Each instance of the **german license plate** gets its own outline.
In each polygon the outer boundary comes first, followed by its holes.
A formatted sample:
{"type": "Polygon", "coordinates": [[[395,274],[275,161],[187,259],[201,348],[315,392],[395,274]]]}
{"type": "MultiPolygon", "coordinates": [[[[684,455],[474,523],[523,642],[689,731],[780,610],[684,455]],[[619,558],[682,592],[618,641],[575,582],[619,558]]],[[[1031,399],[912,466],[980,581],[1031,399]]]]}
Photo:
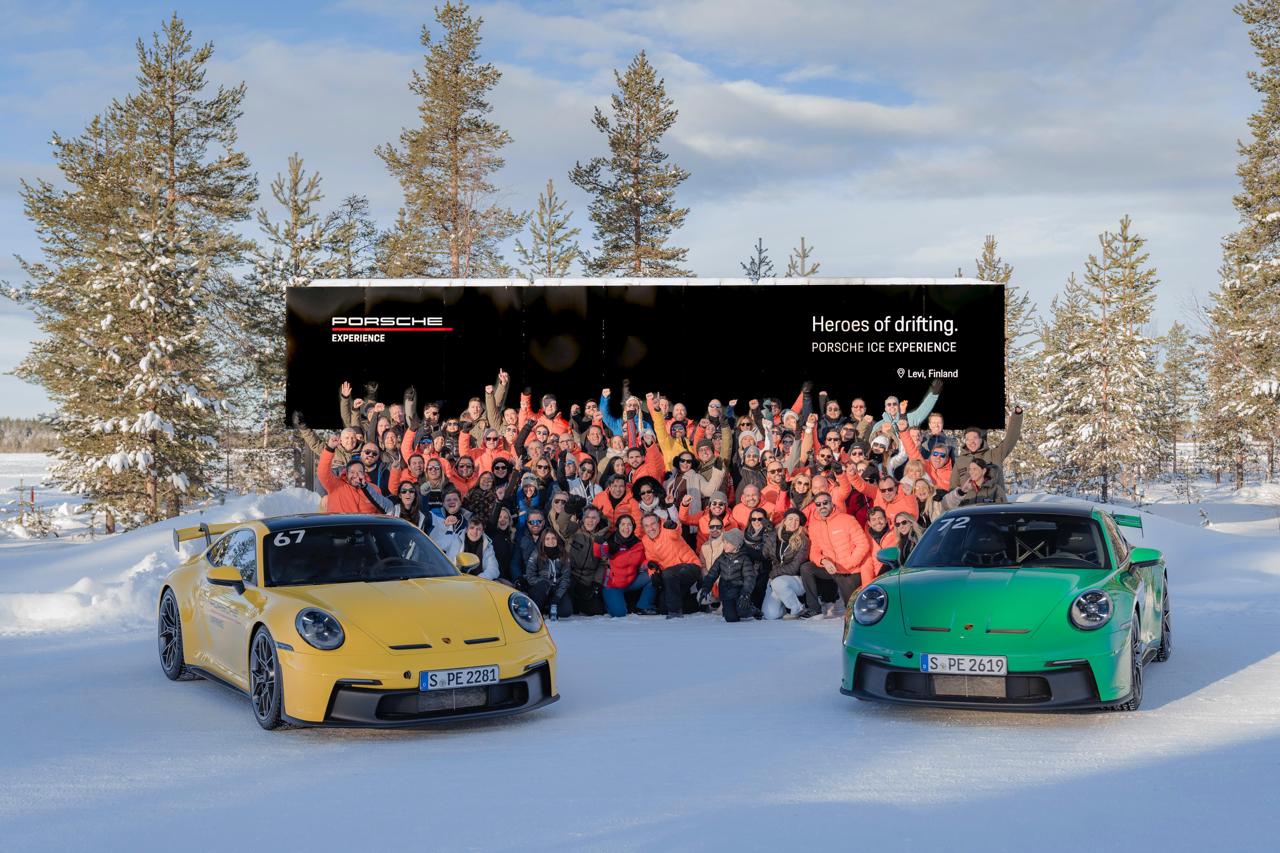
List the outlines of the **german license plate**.
{"type": "Polygon", "coordinates": [[[420,671],[420,691],[491,685],[499,682],[499,666],[489,666],[447,670],[420,671]]]}
{"type": "Polygon", "coordinates": [[[996,676],[1001,677],[1007,675],[1007,660],[1005,656],[949,655],[921,655],[920,668],[922,672],[933,674],[954,674],[996,676]]]}

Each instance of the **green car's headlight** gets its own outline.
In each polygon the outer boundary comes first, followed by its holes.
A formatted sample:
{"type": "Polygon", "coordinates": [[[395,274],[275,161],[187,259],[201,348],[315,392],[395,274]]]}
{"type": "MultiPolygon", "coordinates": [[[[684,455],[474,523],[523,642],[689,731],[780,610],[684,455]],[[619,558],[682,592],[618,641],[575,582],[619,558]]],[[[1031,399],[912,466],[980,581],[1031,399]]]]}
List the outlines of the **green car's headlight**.
{"type": "Polygon", "coordinates": [[[299,635],[309,644],[320,650],[335,650],[343,644],[345,637],[342,627],[336,618],[321,609],[309,607],[299,612],[295,620],[295,626],[299,635]]]}
{"type": "Polygon", "coordinates": [[[1074,600],[1070,608],[1069,615],[1071,621],[1074,626],[1083,630],[1091,630],[1101,627],[1107,623],[1111,617],[1113,611],[1111,599],[1106,592],[1100,589],[1091,589],[1083,592],[1074,600]]]}
{"type": "Polygon", "coordinates": [[[525,630],[530,633],[535,633],[543,626],[542,617],[536,604],[526,595],[516,591],[509,598],[508,602],[511,613],[515,621],[525,630]]]}
{"type": "Polygon", "coordinates": [[[853,616],[859,625],[869,626],[878,623],[885,615],[887,608],[887,595],[881,587],[873,584],[864,588],[854,601],[853,610],[853,616]]]}

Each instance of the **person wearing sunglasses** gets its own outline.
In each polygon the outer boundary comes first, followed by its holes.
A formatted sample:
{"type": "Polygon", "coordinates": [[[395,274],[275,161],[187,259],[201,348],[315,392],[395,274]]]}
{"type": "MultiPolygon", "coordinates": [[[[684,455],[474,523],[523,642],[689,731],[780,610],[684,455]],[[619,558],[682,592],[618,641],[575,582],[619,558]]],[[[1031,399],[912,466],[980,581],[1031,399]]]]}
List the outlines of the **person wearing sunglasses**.
{"type": "Polygon", "coordinates": [[[739,454],[731,468],[735,494],[741,494],[743,488],[749,485],[755,485],[758,489],[764,487],[767,481],[760,448],[753,443],[741,450],[739,454]]]}
{"type": "Polygon", "coordinates": [[[755,583],[749,591],[752,602],[757,611],[757,617],[765,597],[773,558],[776,551],[777,533],[775,526],[765,509],[757,505],[745,517],[743,527],[743,541],[742,550],[756,565],[755,583]]]}
{"type": "Polygon", "coordinates": [[[653,514],[658,516],[664,523],[677,520],[676,511],[666,503],[666,492],[661,483],[655,478],[646,476],[639,479],[633,483],[631,489],[640,517],[646,514],[653,514]]]}
{"type": "Polygon", "coordinates": [[[906,412],[907,402],[899,399],[896,395],[891,395],[885,399],[883,413],[873,428],[873,432],[880,429],[881,424],[889,424],[896,425],[899,418],[905,417],[910,428],[922,424],[933,409],[940,395],[944,382],[940,379],[934,379],[920,404],[912,411],[906,412]]]}
{"type": "Polygon", "coordinates": [[[909,512],[915,517],[919,509],[914,496],[910,492],[900,489],[897,480],[891,476],[880,476],[878,483],[868,483],[862,473],[855,469],[849,479],[852,488],[866,497],[871,505],[883,508],[889,518],[895,517],[896,513],[904,511],[909,512]]]}
{"type": "Polygon", "coordinates": [[[528,584],[523,578],[525,569],[531,556],[537,551],[539,539],[544,529],[548,526],[545,514],[541,509],[531,509],[521,523],[519,516],[513,516],[515,524],[514,547],[511,564],[512,578],[518,588],[527,589],[528,584]]]}
{"type": "Polygon", "coordinates": [[[791,508],[786,512],[774,538],[767,581],[767,590],[761,606],[763,618],[771,620],[781,618],[792,619],[812,617],[816,613],[804,605],[801,600],[805,590],[801,577],[802,569],[809,564],[810,541],[805,528],[807,520],[802,512],[791,508]]]}
{"type": "MultiPolygon", "coordinates": [[[[807,527],[810,539],[810,563],[802,568],[801,580],[805,590],[807,607],[817,613],[821,608],[817,586],[817,580],[829,580],[835,583],[840,594],[841,603],[846,607],[853,592],[873,578],[876,570],[871,541],[854,517],[846,513],[834,513],[834,504],[830,495],[820,494],[814,500],[816,511],[809,520],[807,527]]],[[[839,614],[833,606],[823,613],[828,619],[839,614]]]]}
{"type": "Polygon", "coordinates": [[[387,514],[407,521],[429,535],[433,522],[431,514],[423,510],[418,492],[415,484],[411,482],[403,482],[398,487],[393,502],[387,514]]]}
{"type": "Polygon", "coordinates": [[[714,523],[718,523],[726,530],[740,527],[729,510],[728,503],[725,493],[717,491],[710,495],[703,510],[697,511],[693,509],[693,495],[686,494],[681,500],[677,514],[678,521],[682,524],[696,527],[696,547],[701,548],[710,535],[710,526],[714,523]]]}
{"type": "Polygon", "coordinates": [[[911,517],[908,513],[899,513],[895,518],[889,531],[875,548],[877,552],[894,546],[899,550],[897,563],[884,563],[877,560],[877,576],[904,564],[911,552],[918,543],[923,532],[916,519],[911,517]]]}
{"type": "Polygon", "coordinates": [[[474,485],[479,474],[474,459],[468,455],[463,455],[452,461],[446,460],[448,479],[464,498],[474,485]]]}

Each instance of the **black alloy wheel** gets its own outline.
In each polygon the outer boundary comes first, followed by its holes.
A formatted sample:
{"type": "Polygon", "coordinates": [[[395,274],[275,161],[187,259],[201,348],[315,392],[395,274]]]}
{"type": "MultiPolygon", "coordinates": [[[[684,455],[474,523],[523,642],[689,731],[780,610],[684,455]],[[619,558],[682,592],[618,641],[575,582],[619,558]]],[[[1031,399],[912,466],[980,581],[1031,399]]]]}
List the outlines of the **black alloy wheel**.
{"type": "Polygon", "coordinates": [[[1112,706],[1112,710],[1121,711],[1136,711],[1140,707],[1143,696],[1143,680],[1142,651],[1139,636],[1139,615],[1135,612],[1132,617],[1131,634],[1131,689],[1127,700],[1119,704],[1112,706]]]}
{"type": "Polygon", "coordinates": [[[1161,630],[1161,641],[1154,659],[1157,663],[1167,661],[1171,655],[1173,644],[1171,622],[1171,611],[1167,577],[1164,584],[1164,591],[1162,607],[1161,630]]]}
{"type": "Polygon", "coordinates": [[[255,633],[251,642],[249,674],[250,678],[250,698],[255,717],[262,728],[270,730],[280,727],[282,706],[282,683],[277,649],[269,631],[261,626],[255,633]]]}
{"type": "Polygon", "coordinates": [[[158,649],[162,670],[167,678],[174,681],[181,680],[190,674],[184,664],[184,657],[181,618],[175,595],[171,589],[167,589],[163,594],[159,607],[157,626],[158,649]]]}

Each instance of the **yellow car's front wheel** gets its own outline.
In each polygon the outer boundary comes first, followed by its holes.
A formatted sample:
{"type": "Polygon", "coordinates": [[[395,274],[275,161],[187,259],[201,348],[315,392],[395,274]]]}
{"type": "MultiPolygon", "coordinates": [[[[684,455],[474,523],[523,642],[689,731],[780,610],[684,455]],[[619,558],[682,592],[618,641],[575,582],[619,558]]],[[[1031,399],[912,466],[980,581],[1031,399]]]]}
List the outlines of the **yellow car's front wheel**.
{"type": "Polygon", "coordinates": [[[282,678],[277,648],[269,632],[265,627],[259,627],[250,644],[249,674],[250,678],[250,698],[256,719],[261,727],[268,730],[277,728],[281,725],[282,697],[282,678]]]}
{"type": "Polygon", "coordinates": [[[171,589],[166,589],[160,602],[157,621],[157,631],[158,649],[163,672],[169,680],[177,681],[188,677],[188,671],[184,665],[184,654],[181,619],[176,597],[171,589]]]}

